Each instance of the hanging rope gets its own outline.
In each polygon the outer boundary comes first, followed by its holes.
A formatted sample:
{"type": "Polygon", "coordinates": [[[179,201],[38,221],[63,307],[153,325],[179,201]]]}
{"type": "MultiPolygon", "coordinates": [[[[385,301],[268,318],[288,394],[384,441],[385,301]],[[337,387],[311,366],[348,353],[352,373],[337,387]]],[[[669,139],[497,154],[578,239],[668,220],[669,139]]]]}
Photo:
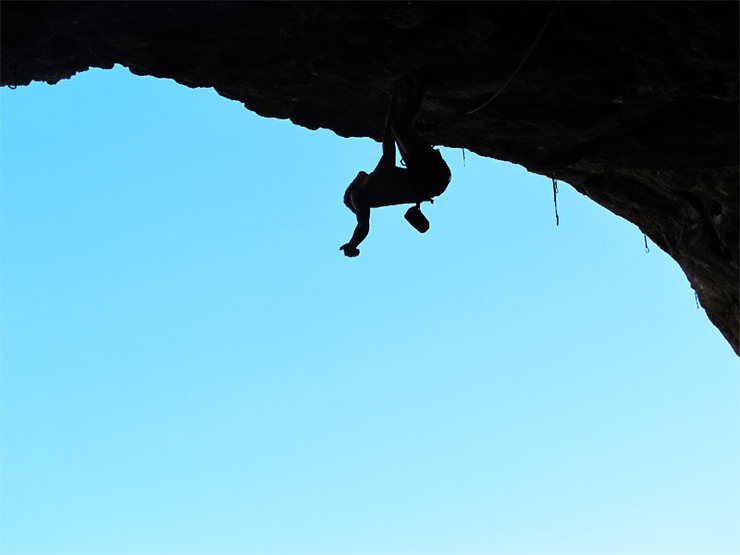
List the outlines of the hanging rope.
{"type": "Polygon", "coordinates": [[[644,235],[644,241],[645,249],[645,253],[649,253],[650,251],[649,247],[648,246],[647,237],[645,233],[644,235]]]}
{"type": "Polygon", "coordinates": [[[466,164],[466,157],[465,148],[464,148],[460,150],[462,150],[462,157],[463,165],[465,168],[466,164]]]}
{"type": "Polygon", "coordinates": [[[560,225],[559,224],[559,218],[557,206],[557,196],[558,190],[557,181],[555,177],[552,177],[553,189],[554,206],[555,210],[556,226],[560,225]]]}
{"type": "Polygon", "coordinates": [[[490,98],[480,106],[466,113],[466,115],[471,115],[481,110],[495,100],[515,77],[533,51],[548,25],[558,5],[560,0],[557,0],[554,5],[544,24],[527,52],[519,64],[500,89],[490,98]]]}

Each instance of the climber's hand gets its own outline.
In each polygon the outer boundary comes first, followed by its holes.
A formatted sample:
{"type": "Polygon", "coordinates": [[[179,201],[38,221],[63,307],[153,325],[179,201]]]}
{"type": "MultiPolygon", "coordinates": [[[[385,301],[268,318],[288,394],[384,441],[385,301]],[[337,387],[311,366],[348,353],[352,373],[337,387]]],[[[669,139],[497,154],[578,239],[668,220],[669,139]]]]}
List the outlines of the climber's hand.
{"type": "Polygon", "coordinates": [[[355,257],[359,255],[360,253],[359,249],[350,245],[349,243],[348,243],[341,246],[340,249],[344,252],[345,256],[350,257],[355,257]]]}

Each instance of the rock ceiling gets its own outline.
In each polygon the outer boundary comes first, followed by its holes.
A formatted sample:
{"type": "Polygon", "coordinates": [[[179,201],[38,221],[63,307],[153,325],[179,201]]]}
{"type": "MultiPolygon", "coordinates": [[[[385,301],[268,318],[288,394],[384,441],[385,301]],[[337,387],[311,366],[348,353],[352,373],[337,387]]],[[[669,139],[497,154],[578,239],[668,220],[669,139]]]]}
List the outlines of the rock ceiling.
{"type": "Polygon", "coordinates": [[[210,87],[261,115],[284,118],[309,128],[328,128],[340,135],[380,138],[389,87],[397,78],[425,68],[432,76],[418,128],[433,144],[465,148],[482,155],[521,164],[531,171],[565,181],[596,202],[632,222],[680,264],[712,321],[740,353],[738,237],[738,2],[598,2],[356,2],[1,2],[1,85],[18,86],[37,80],[53,83],[91,67],[109,68],[118,62],[137,74],[171,78],[188,87],[210,87]],[[499,92],[495,101],[475,111],[499,92]]]}

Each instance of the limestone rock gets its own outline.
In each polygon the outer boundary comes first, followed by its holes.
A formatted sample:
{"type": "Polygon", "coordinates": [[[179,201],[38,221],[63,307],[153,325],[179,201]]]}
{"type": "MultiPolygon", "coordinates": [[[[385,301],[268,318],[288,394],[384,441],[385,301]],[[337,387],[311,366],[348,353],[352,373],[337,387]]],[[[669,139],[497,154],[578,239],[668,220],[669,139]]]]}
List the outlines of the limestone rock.
{"type": "Polygon", "coordinates": [[[137,74],[171,78],[189,87],[210,87],[263,116],[285,118],[311,129],[323,127],[342,135],[380,138],[389,87],[397,79],[426,67],[433,75],[419,122],[420,130],[433,144],[465,148],[482,155],[521,164],[530,170],[566,181],[598,203],[635,224],[681,265],[712,321],[740,354],[738,218],[738,2],[731,2],[600,2],[429,2],[1,2],[1,85],[24,85],[35,79],[53,83],[91,67],[109,68],[118,62],[137,74]],[[471,114],[499,91],[494,102],[471,114]],[[522,59],[525,63],[502,91],[522,59]],[[541,38],[524,60],[541,31],[541,38]]]}

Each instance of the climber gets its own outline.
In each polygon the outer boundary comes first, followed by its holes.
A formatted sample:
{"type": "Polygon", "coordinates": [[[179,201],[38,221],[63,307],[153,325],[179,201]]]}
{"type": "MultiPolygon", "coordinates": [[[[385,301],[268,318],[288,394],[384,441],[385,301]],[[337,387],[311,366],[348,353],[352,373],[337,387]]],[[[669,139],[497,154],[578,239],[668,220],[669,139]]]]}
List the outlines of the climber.
{"type": "Polygon", "coordinates": [[[370,174],[360,171],[344,193],[344,203],[357,216],[357,225],[349,242],[339,247],[347,257],[354,257],[360,254],[358,247],[369,233],[370,208],[410,203],[415,205],[406,212],[405,217],[414,228],[423,233],[429,229],[429,222],[420,210],[420,203],[442,194],[450,182],[451,172],[440,153],[423,140],[412,128],[420,107],[425,87],[422,76],[406,80],[405,84],[408,90],[401,114],[396,117],[399,101],[399,90],[405,83],[396,83],[386,118],[382,144],[382,156],[377,166],[370,174]],[[396,167],[396,142],[407,168],[396,167]]]}

